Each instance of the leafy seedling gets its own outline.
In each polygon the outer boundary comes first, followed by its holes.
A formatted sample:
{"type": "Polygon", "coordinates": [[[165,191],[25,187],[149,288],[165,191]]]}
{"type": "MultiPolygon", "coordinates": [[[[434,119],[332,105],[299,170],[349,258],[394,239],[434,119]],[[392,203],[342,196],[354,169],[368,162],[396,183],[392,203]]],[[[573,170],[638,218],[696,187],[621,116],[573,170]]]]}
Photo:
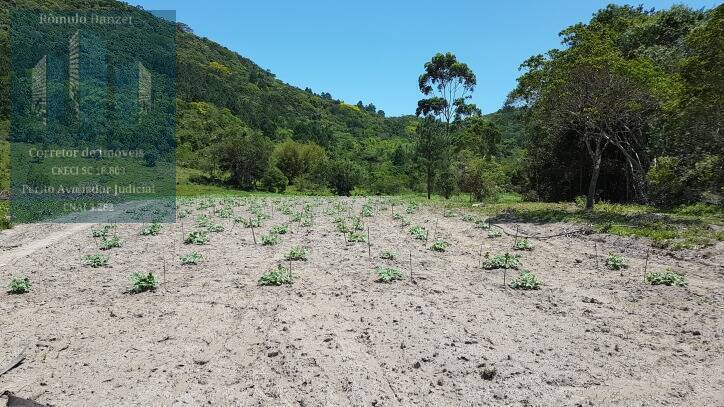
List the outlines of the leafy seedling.
{"type": "Polygon", "coordinates": [[[288,226],[286,225],[278,225],[280,226],[276,226],[271,229],[270,233],[275,234],[284,234],[288,233],[288,226]]]}
{"type": "Polygon", "coordinates": [[[218,233],[219,232],[223,232],[225,229],[223,225],[211,222],[206,225],[206,229],[210,232],[218,233]]]}
{"type": "Polygon", "coordinates": [[[439,252],[444,252],[450,245],[449,243],[443,240],[439,239],[437,239],[432,245],[430,248],[431,250],[439,252]]]}
{"type": "Polygon", "coordinates": [[[516,241],[513,247],[514,250],[519,250],[528,251],[533,250],[533,247],[529,241],[530,240],[524,239],[523,239],[516,241]]]}
{"type": "Polygon", "coordinates": [[[489,230],[488,234],[487,235],[488,238],[495,238],[500,237],[502,236],[502,232],[498,230],[489,230]]]}
{"type": "Polygon", "coordinates": [[[22,278],[13,278],[10,282],[9,286],[8,293],[13,294],[24,294],[29,292],[32,286],[30,280],[26,277],[22,278]]]}
{"type": "Polygon", "coordinates": [[[208,243],[209,239],[208,234],[203,231],[193,231],[188,234],[184,240],[184,244],[188,244],[203,245],[208,243]]]}
{"type": "Polygon", "coordinates": [[[106,237],[103,238],[99,246],[100,250],[109,250],[113,248],[117,248],[122,246],[123,242],[118,236],[114,236],[110,238],[106,237]]]}
{"type": "Polygon", "coordinates": [[[388,251],[384,251],[380,254],[380,258],[388,260],[394,260],[397,256],[394,252],[388,251]]]}
{"type": "Polygon", "coordinates": [[[427,239],[427,232],[425,228],[421,226],[418,225],[413,227],[410,230],[410,235],[414,238],[418,240],[423,240],[427,239]]]}
{"type": "Polygon", "coordinates": [[[181,263],[183,265],[196,265],[202,260],[203,256],[195,251],[188,254],[184,255],[180,257],[181,263]]]}
{"type": "Polygon", "coordinates": [[[537,290],[540,286],[540,282],[535,275],[527,271],[521,271],[519,275],[510,282],[510,287],[514,289],[531,290],[537,290]]]}
{"type": "Polygon", "coordinates": [[[155,236],[159,234],[162,228],[161,224],[157,223],[154,223],[142,229],[141,234],[141,235],[146,236],[155,236]]]}
{"type": "Polygon", "coordinates": [[[298,246],[294,246],[285,256],[285,260],[292,261],[306,261],[308,256],[308,252],[304,247],[298,246]]]}
{"type": "Polygon", "coordinates": [[[279,286],[285,284],[293,284],[293,278],[290,270],[286,268],[281,265],[277,265],[276,269],[264,273],[258,280],[258,284],[262,286],[279,286]]]}
{"type": "Polygon", "coordinates": [[[618,270],[628,268],[628,265],[626,261],[623,256],[617,255],[611,252],[610,251],[606,261],[606,267],[612,270],[618,270]]]}
{"type": "Polygon", "coordinates": [[[687,284],[686,278],[682,275],[671,270],[672,269],[668,269],[664,271],[656,271],[646,274],[645,279],[649,284],[654,285],[681,286],[686,286],[687,284]]]}
{"type": "Polygon", "coordinates": [[[521,264],[520,259],[521,255],[511,255],[510,253],[506,253],[503,255],[490,256],[489,253],[485,253],[485,258],[482,263],[483,268],[488,270],[499,269],[518,269],[521,264]]]}
{"type": "Polygon", "coordinates": [[[132,291],[134,293],[139,293],[147,291],[154,291],[158,285],[158,281],[151,271],[147,274],[134,272],[131,276],[132,286],[133,286],[132,291]]]}
{"type": "Polygon", "coordinates": [[[480,219],[475,221],[475,227],[480,229],[484,229],[485,230],[490,229],[490,225],[487,219],[480,219]]]}
{"type": "Polygon", "coordinates": [[[383,267],[381,266],[376,268],[376,272],[378,276],[378,282],[389,283],[398,280],[402,280],[404,276],[401,271],[395,268],[383,267]]]}
{"type": "Polygon", "coordinates": [[[366,236],[364,233],[360,232],[351,232],[348,237],[347,241],[350,242],[365,242],[367,241],[366,236]]]}
{"type": "Polygon", "coordinates": [[[99,253],[97,254],[89,255],[85,257],[85,264],[90,267],[95,268],[103,267],[107,266],[109,258],[106,256],[99,253]]]}
{"type": "Polygon", "coordinates": [[[113,225],[104,225],[103,227],[99,228],[92,228],[91,230],[92,236],[97,238],[100,237],[106,237],[114,227],[113,225]]]}
{"type": "Polygon", "coordinates": [[[264,235],[261,237],[262,243],[262,245],[269,246],[278,244],[281,242],[281,238],[276,234],[267,234],[269,235],[264,235]]]}

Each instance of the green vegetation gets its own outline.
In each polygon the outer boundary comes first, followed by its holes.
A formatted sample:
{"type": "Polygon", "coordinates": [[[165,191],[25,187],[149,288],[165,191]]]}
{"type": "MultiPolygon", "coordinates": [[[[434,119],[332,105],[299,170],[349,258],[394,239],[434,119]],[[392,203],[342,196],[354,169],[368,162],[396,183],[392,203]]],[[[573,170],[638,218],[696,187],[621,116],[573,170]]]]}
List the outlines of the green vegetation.
{"type": "Polygon", "coordinates": [[[384,251],[380,254],[380,258],[388,260],[393,260],[397,257],[395,253],[390,251],[384,251]]]}
{"type": "Polygon", "coordinates": [[[376,272],[378,277],[378,281],[384,283],[388,283],[399,280],[402,280],[404,277],[403,273],[399,270],[395,268],[385,267],[380,266],[376,268],[376,272]]]}
{"type": "Polygon", "coordinates": [[[366,236],[364,233],[358,232],[350,232],[347,238],[348,243],[349,242],[366,242],[367,240],[366,236]]]}
{"type": "Polygon", "coordinates": [[[434,243],[431,245],[430,250],[438,252],[444,252],[450,245],[449,243],[445,241],[440,239],[436,239],[434,243]]]}
{"type": "Polygon", "coordinates": [[[513,249],[516,250],[529,251],[533,250],[533,246],[531,244],[528,239],[518,239],[514,244],[513,249]]]}
{"type": "Polygon", "coordinates": [[[486,253],[484,259],[482,263],[482,267],[489,270],[496,269],[517,269],[521,266],[520,255],[511,255],[510,253],[506,253],[503,255],[496,255],[491,257],[489,253],[486,253]]]}
{"type": "Polygon", "coordinates": [[[273,234],[264,235],[261,237],[262,245],[268,246],[275,245],[279,244],[281,241],[281,237],[280,239],[279,235],[275,234],[271,233],[273,234]]]}
{"type": "Polygon", "coordinates": [[[184,255],[180,257],[181,263],[183,265],[195,265],[199,263],[203,258],[203,256],[197,252],[192,252],[184,255]]]}
{"type": "Polygon", "coordinates": [[[426,240],[427,238],[427,232],[425,228],[421,226],[418,225],[413,227],[410,230],[410,234],[414,239],[421,240],[426,240]]]}
{"type": "Polygon", "coordinates": [[[290,250],[285,256],[285,260],[292,261],[300,260],[302,261],[306,261],[308,256],[308,251],[304,247],[298,246],[293,246],[290,250]]]}
{"type": "Polygon", "coordinates": [[[606,260],[606,267],[612,270],[618,270],[628,268],[628,265],[625,259],[620,255],[610,252],[606,260]]]}
{"type": "Polygon", "coordinates": [[[155,291],[158,285],[158,281],[152,272],[146,273],[148,274],[134,272],[131,276],[132,288],[131,293],[141,293],[147,291],[155,291]]]}
{"type": "Polygon", "coordinates": [[[10,281],[9,286],[8,293],[13,294],[24,294],[29,292],[32,286],[31,281],[26,277],[22,278],[14,278],[10,281]]]}
{"type": "Polygon", "coordinates": [[[114,225],[105,225],[100,228],[91,228],[91,232],[92,236],[97,238],[100,237],[107,237],[112,229],[116,228],[115,227],[114,225]]]}
{"type": "Polygon", "coordinates": [[[84,260],[85,264],[93,268],[105,267],[108,265],[109,257],[102,254],[99,253],[95,254],[86,256],[84,260]]]}
{"type": "Polygon", "coordinates": [[[159,234],[162,228],[161,224],[157,223],[153,223],[153,224],[143,228],[140,234],[146,236],[150,235],[151,236],[155,236],[159,234]]]}
{"type": "Polygon", "coordinates": [[[183,243],[188,244],[203,245],[209,243],[209,238],[207,233],[203,231],[192,231],[185,238],[183,243]]]}
{"type": "Polygon", "coordinates": [[[266,272],[262,275],[258,281],[259,286],[279,286],[285,284],[293,284],[293,277],[291,271],[281,265],[277,265],[276,269],[266,272]]]}
{"type": "Polygon", "coordinates": [[[280,225],[272,228],[270,231],[271,234],[286,234],[288,231],[288,226],[286,225],[280,225]]]}
{"type": "Polygon", "coordinates": [[[108,237],[104,237],[101,242],[99,246],[100,250],[109,250],[113,248],[117,248],[122,246],[123,242],[118,236],[114,236],[109,238],[108,237]]]}
{"type": "Polygon", "coordinates": [[[535,275],[527,271],[521,271],[519,275],[510,282],[510,287],[515,289],[530,290],[534,290],[540,288],[540,282],[535,275]]]}
{"type": "Polygon", "coordinates": [[[686,286],[687,284],[686,278],[684,276],[669,269],[663,271],[656,271],[646,274],[645,279],[649,284],[653,285],[682,286],[686,286]]]}

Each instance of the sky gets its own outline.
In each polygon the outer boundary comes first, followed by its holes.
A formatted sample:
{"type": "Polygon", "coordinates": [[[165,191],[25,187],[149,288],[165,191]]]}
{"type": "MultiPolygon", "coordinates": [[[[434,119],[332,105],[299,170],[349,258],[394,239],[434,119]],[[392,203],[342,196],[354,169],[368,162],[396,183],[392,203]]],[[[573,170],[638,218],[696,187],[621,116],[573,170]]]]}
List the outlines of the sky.
{"type": "MultiPolygon", "coordinates": [[[[360,100],[366,104],[373,103],[389,116],[413,114],[421,94],[416,83],[425,63],[437,52],[452,52],[476,73],[477,83],[472,101],[486,114],[501,108],[508,92],[514,88],[519,75],[518,66],[528,57],[560,46],[559,31],[578,22],[587,22],[595,11],[606,6],[612,0],[461,0],[455,1],[403,0],[366,0],[350,1],[328,0],[184,0],[125,0],[148,10],[176,10],[177,20],[188,24],[196,34],[219,43],[273,72],[280,80],[301,88],[309,87],[317,93],[330,92],[334,98],[353,104],[360,100]]],[[[633,4],[662,9],[682,1],[654,1],[634,0],[633,4]]],[[[695,9],[715,7],[720,2],[707,0],[688,0],[685,4],[695,9]]]]}

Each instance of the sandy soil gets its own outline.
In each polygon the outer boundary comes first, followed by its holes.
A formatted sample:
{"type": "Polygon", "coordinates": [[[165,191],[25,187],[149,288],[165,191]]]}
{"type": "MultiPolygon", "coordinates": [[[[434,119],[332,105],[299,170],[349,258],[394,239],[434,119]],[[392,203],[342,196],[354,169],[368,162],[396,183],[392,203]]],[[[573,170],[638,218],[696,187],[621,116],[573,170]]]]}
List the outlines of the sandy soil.
{"type": "MultiPolygon", "coordinates": [[[[539,291],[521,291],[504,287],[502,272],[479,269],[479,249],[495,254],[510,251],[513,237],[487,238],[487,232],[460,217],[443,217],[441,209],[421,207],[415,214],[405,214],[412,224],[404,228],[391,215],[391,207],[376,207],[374,216],[363,219],[371,234],[371,258],[366,243],[346,243],[335,227],[332,201],[306,199],[316,203],[314,226],[306,229],[294,221],[278,246],[253,245],[251,230],[190,203],[193,214],[163,228],[159,236],[140,236],[141,225],[117,225],[117,233],[126,243],[109,251],[110,267],[95,269],[83,265],[83,257],[98,252],[98,242],[87,228],[71,225],[25,225],[0,233],[1,284],[6,285],[12,276],[28,276],[34,284],[31,293],[23,295],[0,294],[0,370],[27,346],[25,362],[0,377],[0,388],[46,404],[62,406],[95,405],[388,406],[468,406],[491,405],[595,406],[724,405],[724,246],[674,254],[651,250],[648,270],[671,268],[685,273],[690,284],[685,288],[646,285],[642,280],[647,241],[598,234],[534,240],[535,250],[523,253],[523,267],[533,272],[545,283],[539,291]],[[311,248],[308,262],[294,262],[295,283],[291,286],[259,287],[257,278],[283,260],[284,253],[297,244],[311,248]],[[227,228],[202,246],[183,245],[183,235],[196,228],[196,216],[203,212],[227,228]],[[138,271],[156,273],[163,283],[157,291],[129,295],[130,273],[138,271]],[[419,224],[452,244],[445,253],[432,252],[424,241],[411,239],[408,229],[419,224]],[[401,268],[408,278],[391,284],[377,283],[374,268],[380,264],[401,268]],[[631,266],[622,272],[608,270],[602,265],[609,250],[625,255],[631,266]],[[196,250],[205,257],[197,266],[181,266],[178,256],[196,250]],[[381,260],[378,255],[386,249],[398,253],[398,260],[381,260]]],[[[505,229],[544,235],[577,228],[569,224],[504,224],[505,229]]],[[[291,222],[278,206],[256,233],[257,240],[273,226],[291,222]]],[[[237,200],[234,214],[249,217],[249,201],[237,200]]],[[[284,200],[298,212],[304,200],[284,200]]],[[[351,201],[357,213],[365,201],[351,201]]]]}

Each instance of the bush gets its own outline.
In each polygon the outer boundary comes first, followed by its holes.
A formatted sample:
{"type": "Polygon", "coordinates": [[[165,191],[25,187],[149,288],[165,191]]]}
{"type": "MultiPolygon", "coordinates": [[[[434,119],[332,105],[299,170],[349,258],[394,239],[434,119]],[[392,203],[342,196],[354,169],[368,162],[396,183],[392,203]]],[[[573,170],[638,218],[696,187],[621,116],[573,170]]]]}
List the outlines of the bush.
{"type": "Polygon", "coordinates": [[[664,271],[652,272],[646,274],[645,278],[648,283],[652,285],[682,286],[686,286],[687,284],[686,278],[682,275],[675,272],[669,269],[664,271]]]}
{"type": "Polygon", "coordinates": [[[270,192],[280,193],[284,192],[289,182],[287,178],[281,170],[275,166],[271,165],[267,170],[265,174],[261,180],[261,185],[264,190],[270,192]]]}

